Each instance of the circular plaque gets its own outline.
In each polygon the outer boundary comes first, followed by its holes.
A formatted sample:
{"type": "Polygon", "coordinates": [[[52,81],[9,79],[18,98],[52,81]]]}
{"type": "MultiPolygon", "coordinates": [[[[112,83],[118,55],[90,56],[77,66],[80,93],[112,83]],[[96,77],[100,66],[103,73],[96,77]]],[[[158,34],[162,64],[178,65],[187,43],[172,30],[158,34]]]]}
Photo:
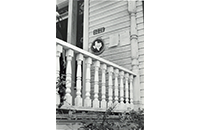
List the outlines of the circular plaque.
{"type": "Polygon", "coordinates": [[[93,54],[98,55],[99,55],[103,52],[105,47],[104,43],[102,39],[97,39],[95,40],[94,40],[91,46],[91,50],[93,54]]]}

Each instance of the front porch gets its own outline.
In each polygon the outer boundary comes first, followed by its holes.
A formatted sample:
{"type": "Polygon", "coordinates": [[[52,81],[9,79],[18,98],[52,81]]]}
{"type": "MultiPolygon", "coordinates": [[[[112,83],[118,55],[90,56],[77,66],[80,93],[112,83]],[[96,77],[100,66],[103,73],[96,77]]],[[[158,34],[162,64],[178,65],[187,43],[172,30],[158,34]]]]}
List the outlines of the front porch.
{"type": "MultiPolygon", "coordinates": [[[[129,70],[111,62],[82,49],[79,48],[71,44],[56,38],[56,58],[57,62],[56,69],[56,81],[60,74],[60,59],[61,53],[66,55],[66,84],[66,91],[64,104],[61,107],[61,109],[74,109],[82,111],[96,111],[103,112],[115,104],[114,112],[122,112],[133,109],[138,109],[139,107],[138,95],[137,95],[139,88],[137,85],[137,74],[136,74],[129,70]]],[[[56,93],[56,109],[60,103],[60,97],[57,90],[56,93]]]]}

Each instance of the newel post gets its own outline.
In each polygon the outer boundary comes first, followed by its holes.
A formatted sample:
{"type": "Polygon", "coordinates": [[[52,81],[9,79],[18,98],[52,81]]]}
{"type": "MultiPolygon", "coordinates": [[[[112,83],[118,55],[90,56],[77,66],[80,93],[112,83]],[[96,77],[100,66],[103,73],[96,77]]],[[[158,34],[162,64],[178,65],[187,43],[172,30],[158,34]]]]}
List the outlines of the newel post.
{"type": "Polygon", "coordinates": [[[94,97],[93,104],[93,108],[99,108],[98,91],[99,93],[99,72],[100,62],[99,61],[95,61],[94,64],[95,68],[94,83],[94,97]]]}
{"type": "Polygon", "coordinates": [[[72,98],[71,93],[72,79],[72,64],[71,62],[74,55],[74,54],[73,50],[70,49],[66,51],[67,62],[66,71],[66,93],[65,98],[67,103],[64,104],[65,107],[71,105],[72,105],[72,98]]]}
{"type": "Polygon", "coordinates": [[[77,74],[76,78],[77,76],[76,83],[76,89],[77,89],[75,101],[75,106],[79,106],[78,107],[82,106],[82,99],[80,95],[81,95],[81,86],[82,88],[81,84],[82,72],[81,67],[83,59],[83,55],[82,54],[78,54],[76,58],[77,62],[77,74]]]}
{"type": "Polygon", "coordinates": [[[102,64],[101,66],[102,74],[102,95],[101,108],[102,108],[106,109],[107,105],[106,107],[106,99],[105,101],[106,95],[105,97],[106,91],[106,86],[105,88],[106,81],[105,74],[106,76],[106,71],[107,67],[106,64],[102,64]]]}
{"type": "Polygon", "coordinates": [[[87,107],[91,107],[90,91],[91,85],[90,81],[91,77],[91,73],[90,75],[91,71],[91,68],[92,60],[89,56],[88,59],[87,57],[85,61],[86,65],[86,80],[85,78],[86,81],[85,86],[85,90],[86,94],[85,92],[84,106],[87,107]]]}

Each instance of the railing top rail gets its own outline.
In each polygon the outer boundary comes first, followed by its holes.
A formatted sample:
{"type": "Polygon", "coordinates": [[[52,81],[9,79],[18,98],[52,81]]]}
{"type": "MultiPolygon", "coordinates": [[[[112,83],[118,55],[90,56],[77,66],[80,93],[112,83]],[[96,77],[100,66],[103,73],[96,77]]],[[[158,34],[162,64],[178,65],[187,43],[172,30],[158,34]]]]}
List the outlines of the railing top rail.
{"type": "Polygon", "coordinates": [[[63,49],[72,49],[72,50],[76,52],[74,53],[80,53],[87,57],[89,57],[96,60],[101,61],[99,62],[104,63],[108,65],[109,66],[111,66],[115,68],[116,69],[118,69],[125,72],[133,75],[135,76],[137,75],[133,72],[127,69],[116,64],[111,62],[104,59],[89,52],[79,48],[69,43],[64,41],[57,38],[56,39],[56,43],[59,44],[65,48],[63,49]]]}

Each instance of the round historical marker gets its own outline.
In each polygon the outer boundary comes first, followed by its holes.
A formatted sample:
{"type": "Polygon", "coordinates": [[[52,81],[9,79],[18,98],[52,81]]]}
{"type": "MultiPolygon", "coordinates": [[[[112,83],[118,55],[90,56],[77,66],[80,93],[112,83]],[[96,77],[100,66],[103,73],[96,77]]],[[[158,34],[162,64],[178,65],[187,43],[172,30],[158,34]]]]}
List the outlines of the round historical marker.
{"type": "Polygon", "coordinates": [[[94,40],[91,46],[91,50],[93,54],[98,55],[99,55],[103,52],[105,47],[104,43],[102,39],[97,39],[95,40],[94,40]]]}

